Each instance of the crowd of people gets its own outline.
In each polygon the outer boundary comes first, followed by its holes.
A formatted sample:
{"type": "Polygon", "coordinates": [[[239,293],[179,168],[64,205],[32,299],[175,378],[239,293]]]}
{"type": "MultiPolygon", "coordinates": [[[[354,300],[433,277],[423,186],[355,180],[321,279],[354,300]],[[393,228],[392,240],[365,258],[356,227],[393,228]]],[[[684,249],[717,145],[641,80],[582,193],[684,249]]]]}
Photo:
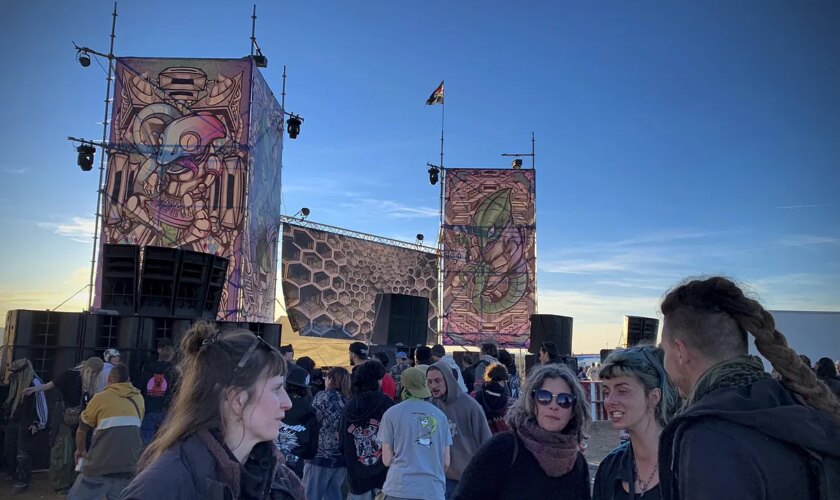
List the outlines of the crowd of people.
{"type": "Polygon", "coordinates": [[[52,433],[49,477],[55,489],[73,499],[112,498],[165,500],[171,498],[270,499],[513,499],[550,497],[564,499],[840,498],[840,381],[836,364],[829,357],[812,364],[790,349],[770,314],[725,277],[687,281],[669,292],[660,306],[664,321],[661,343],[615,350],[601,363],[583,372],[568,368],[555,343],[540,345],[539,364],[522,377],[511,354],[492,343],[482,344],[478,353],[466,353],[460,364],[440,345],[424,346],[396,352],[395,360],[360,341],[348,345],[349,366],[321,370],[308,356],[295,360],[293,346],[274,347],[245,329],[219,329],[211,323],[197,322],[183,337],[177,350],[169,339],[160,339],[155,356],[145,361],[134,378],[113,348],[44,384],[26,358],[11,362],[4,458],[16,494],[25,490],[31,479],[33,438],[49,427],[52,433]],[[629,437],[600,462],[593,481],[584,453],[591,419],[589,401],[580,380],[598,380],[602,386],[604,410],[613,427],[629,437]],[[748,354],[748,336],[775,370],[766,374],[761,360],[748,354]],[[59,405],[48,409],[45,391],[58,392],[59,405]]]}

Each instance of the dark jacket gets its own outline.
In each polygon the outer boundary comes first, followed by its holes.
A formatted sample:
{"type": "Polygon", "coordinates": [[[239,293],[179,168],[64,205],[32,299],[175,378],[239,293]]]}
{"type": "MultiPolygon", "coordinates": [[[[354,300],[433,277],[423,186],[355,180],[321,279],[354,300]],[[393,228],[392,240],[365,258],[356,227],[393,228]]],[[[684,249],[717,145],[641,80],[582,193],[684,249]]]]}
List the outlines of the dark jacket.
{"type": "Polygon", "coordinates": [[[282,462],[282,458],[272,444],[267,442],[256,444],[246,464],[240,464],[224,446],[208,431],[200,431],[165,452],[160,458],[141,472],[123,492],[122,499],[166,500],[171,499],[220,500],[246,498],[281,500],[305,500],[305,492],[299,479],[282,462]]]}
{"type": "MultiPolygon", "coordinates": [[[[630,494],[623,489],[622,481],[630,485],[635,484],[634,458],[631,443],[628,441],[615,448],[598,466],[593,489],[593,500],[625,500],[631,498],[630,494]]],[[[660,485],[659,484],[647,490],[643,497],[638,494],[633,498],[647,500],[658,500],[662,499],[660,485]]]]}
{"type": "Polygon", "coordinates": [[[386,410],[394,405],[393,401],[381,391],[362,393],[351,398],[345,409],[339,431],[339,438],[348,472],[347,477],[351,493],[360,495],[376,488],[382,488],[388,469],[382,462],[381,444],[377,438],[381,419],[386,410]]]}
{"type": "Polygon", "coordinates": [[[550,498],[554,500],[590,500],[590,486],[588,465],[582,454],[578,453],[576,462],[572,470],[563,476],[555,478],[549,477],[543,470],[534,456],[521,441],[514,445],[515,440],[520,439],[511,432],[503,432],[493,436],[477,453],[464,472],[453,497],[456,500],[522,500],[550,498]]]}
{"type": "Polygon", "coordinates": [[[830,378],[821,378],[820,380],[827,385],[832,393],[840,400],[840,378],[836,377],[830,378]]]}
{"type": "Polygon", "coordinates": [[[318,449],[319,426],[315,412],[307,398],[301,397],[291,397],[292,408],[286,413],[280,428],[280,433],[276,442],[277,447],[285,459],[285,464],[301,478],[303,474],[304,461],[314,458],[318,449]]]}
{"type": "Polygon", "coordinates": [[[663,499],[722,499],[726,498],[780,500],[820,498],[811,476],[811,464],[806,454],[805,447],[817,454],[836,460],[840,451],[840,427],[826,414],[799,404],[781,384],[766,377],[747,386],[715,390],[701,397],[668,425],[660,438],[659,457],[660,485],[663,499]]]}

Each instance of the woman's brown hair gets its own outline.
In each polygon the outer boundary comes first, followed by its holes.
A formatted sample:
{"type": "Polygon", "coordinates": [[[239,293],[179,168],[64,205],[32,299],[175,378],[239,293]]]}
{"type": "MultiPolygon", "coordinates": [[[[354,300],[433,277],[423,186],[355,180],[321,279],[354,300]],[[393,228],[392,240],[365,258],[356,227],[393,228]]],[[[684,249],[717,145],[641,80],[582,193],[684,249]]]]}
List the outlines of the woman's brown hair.
{"type": "Polygon", "coordinates": [[[710,357],[723,360],[726,354],[747,354],[746,337],[749,332],[754,338],[756,348],[782,377],[782,383],[801,398],[808,406],[827,413],[840,423],[840,404],[825,384],[819,381],[812,370],[788,344],[784,335],[775,328],[774,317],[755,300],[747,297],[739,287],[730,280],[722,277],[712,277],[704,280],[697,279],[689,281],[670,291],[662,302],[661,310],[667,322],[680,331],[688,334],[687,342],[710,357]],[[726,324],[733,319],[738,330],[733,331],[726,324]]]}
{"type": "Polygon", "coordinates": [[[137,470],[142,470],[153,463],[165,452],[179,442],[203,429],[220,429],[224,433],[224,424],[221,413],[222,402],[228,390],[245,391],[248,396],[245,406],[255,399],[255,383],[261,378],[287,374],[286,361],[279,351],[270,347],[248,330],[235,328],[220,331],[214,324],[200,321],[184,334],[180,347],[183,357],[179,367],[182,374],[167,418],[153,441],[142,455],[137,470]]]}
{"type": "Polygon", "coordinates": [[[351,395],[351,385],[350,374],[344,367],[335,367],[328,370],[326,377],[332,381],[332,387],[340,392],[346,399],[350,399],[351,395]]]}

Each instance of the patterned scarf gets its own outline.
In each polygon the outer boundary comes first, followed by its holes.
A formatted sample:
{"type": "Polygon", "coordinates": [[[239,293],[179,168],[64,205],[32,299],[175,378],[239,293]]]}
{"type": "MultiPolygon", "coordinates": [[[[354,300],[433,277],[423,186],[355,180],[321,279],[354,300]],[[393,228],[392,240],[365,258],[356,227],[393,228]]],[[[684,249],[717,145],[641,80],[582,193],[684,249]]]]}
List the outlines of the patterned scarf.
{"type": "Polygon", "coordinates": [[[692,391],[685,406],[687,408],[707,394],[717,389],[724,388],[747,386],[761,379],[771,377],[764,370],[761,360],[754,356],[745,355],[721,362],[711,367],[699,378],[692,391]]]}
{"type": "Polygon", "coordinates": [[[534,421],[529,421],[516,431],[526,448],[534,455],[544,472],[550,477],[560,477],[571,471],[575,464],[579,450],[576,434],[564,434],[557,432],[550,432],[540,428],[534,421]]]}

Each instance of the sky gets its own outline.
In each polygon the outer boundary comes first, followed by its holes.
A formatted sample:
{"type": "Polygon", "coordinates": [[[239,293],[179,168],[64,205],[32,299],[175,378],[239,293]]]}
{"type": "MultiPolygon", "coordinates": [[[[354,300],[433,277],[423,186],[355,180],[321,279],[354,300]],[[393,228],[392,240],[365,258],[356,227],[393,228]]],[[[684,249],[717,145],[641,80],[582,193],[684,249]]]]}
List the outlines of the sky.
{"type": "MultiPolygon", "coordinates": [[[[446,80],[445,162],[446,167],[507,167],[511,161],[500,154],[529,152],[531,132],[536,136],[538,312],[574,316],[574,352],[593,352],[618,343],[624,315],[658,316],[658,305],[667,290],[688,276],[724,274],[741,282],[769,309],[840,311],[840,29],[840,6],[837,2],[717,1],[578,2],[566,1],[367,1],[260,2],[256,36],[270,64],[262,73],[279,97],[284,63],[287,67],[286,109],[305,117],[299,139],[285,141],[282,191],[284,214],[310,207],[309,220],[413,242],[416,232],[433,241],[438,222],[438,188],[429,185],[425,162],[439,162],[441,108],[423,104],[441,80],[446,80]]],[[[97,62],[84,69],[76,62],[72,41],[107,53],[113,3],[103,1],[10,0],[0,18],[0,49],[4,62],[0,188],[0,319],[9,308],[55,309],[71,311],[86,307],[98,173],[80,171],[69,136],[101,139],[106,72],[97,62]]],[[[247,56],[249,49],[251,1],[145,0],[120,3],[115,53],[120,56],[223,58],[247,56]]]]}

